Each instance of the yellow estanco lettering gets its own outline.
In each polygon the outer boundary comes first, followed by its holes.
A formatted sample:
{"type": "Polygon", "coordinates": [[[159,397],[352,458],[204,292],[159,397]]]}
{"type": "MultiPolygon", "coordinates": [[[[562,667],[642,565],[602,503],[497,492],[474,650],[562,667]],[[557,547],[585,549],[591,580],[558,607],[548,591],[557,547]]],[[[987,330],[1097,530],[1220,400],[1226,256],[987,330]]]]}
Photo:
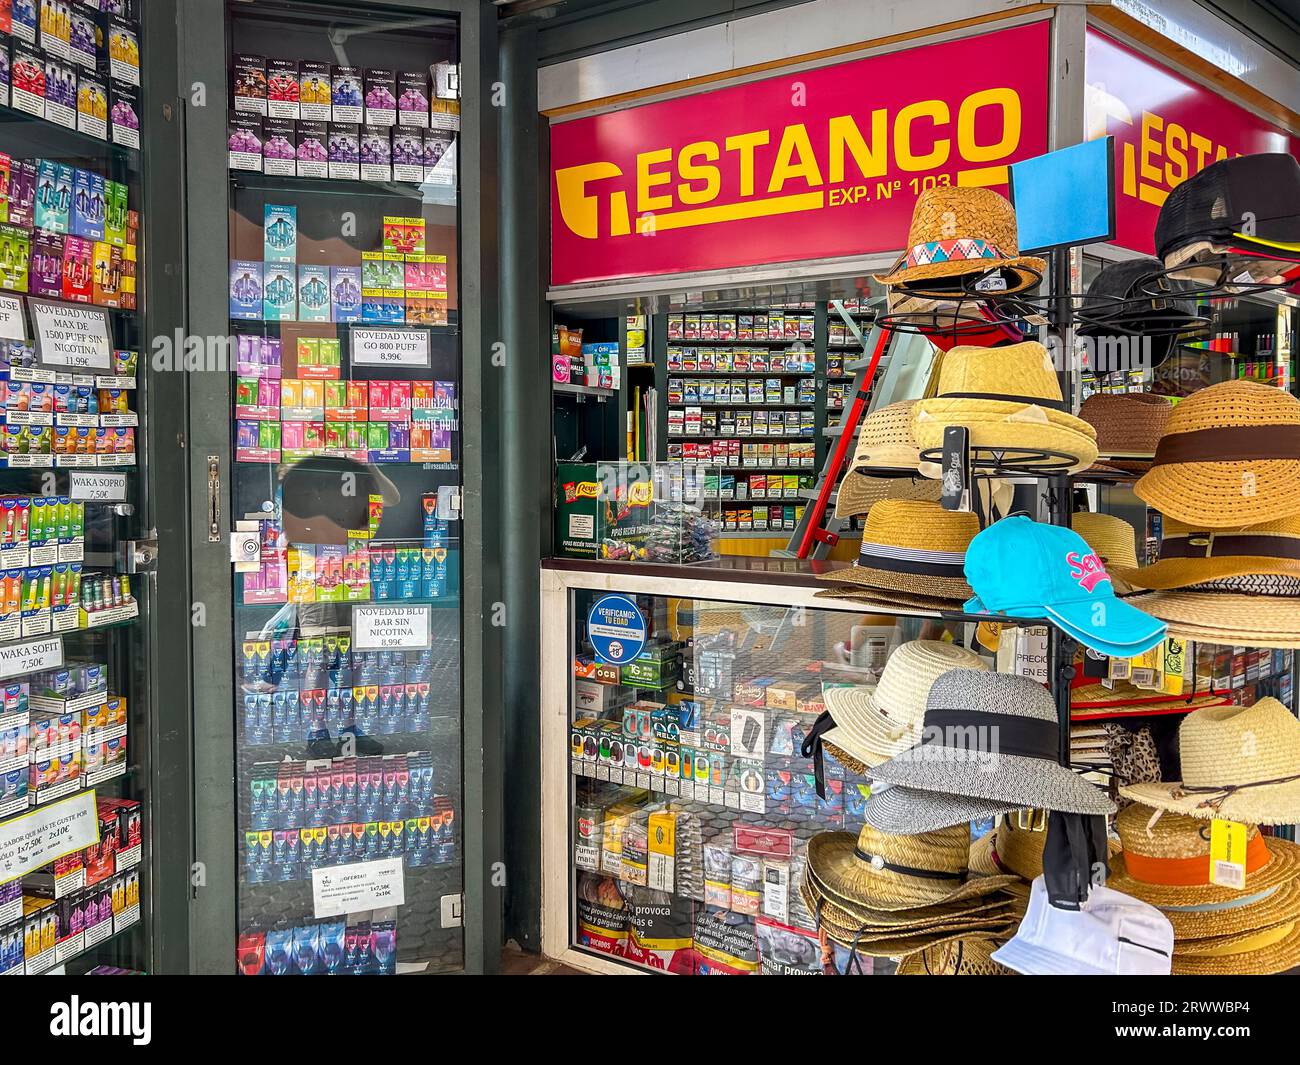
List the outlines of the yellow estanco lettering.
{"type": "Polygon", "coordinates": [[[1186,150],[1188,142],[1187,132],[1180,124],[1170,121],[1166,127],[1165,151],[1168,161],[1165,166],[1164,176],[1166,184],[1171,188],[1180,183],[1188,177],[1186,150]]]}
{"type": "Polygon", "coordinates": [[[905,171],[928,171],[944,165],[948,160],[950,149],[950,140],[946,138],[935,138],[931,151],[923,155],[914,154],[912,144],[912,123],[920,118],[928,118],[932,120],[936,128],[948,124],[951,119],[949,108],[945,102],[940,100],[928,100],[906,105],[896,115],[894,125],[894,153],[899,168],[905,171]]]}
{"type": "Polygon", "coordinates": [[[1162,156],[1161,139],[1157,136],[1163,132],[1163,118],[1148,112],[1144,112],[1141,130],[1141,144],[1139,170],[1142,180],[1152,182],[1160,182],[1162,177],[1162,169],[1151,162],[1153,158],[1158,159],[1162,156]]]}
{"type": "Polygon", "coordinates": [[[680,203],[695,205],[709,202],[717,198],[721,185],[719,169],[715,166],[694,162],[698,158],[712,163],[719,158],[718,145],[710,140],[690,143],[681,149],[678,159],[678,173],[683,180],[677,187],[677,195],[680,203]],[[704,188],[697,188],[692,185],[692,181],[704,181],[704,188]]]}
{"type": "Polygon", "coordinates": [[[739,169],[739,193],[741,197],[752,196],[754,191],[754,158],[755,148],[769,143],[769,134],[766,129],[749,133],[732,135],[726,138],[725,147],[727,151],[736,151],[740,152],[739,169]]]}
{"type": "MultiPolygon", "coordinates": [[[[615,163],[597,162],[555,170],[557,196],[563,221],[570,231],[583,238],[596,239],[599,235],[599,197],[587,193],[586,188],[589,182],[623,175],[622,171],[615,163]]],[[[627,235],[630,231],[626,192],[616,191],[610,194],[610,234],[614,236],[627,235]]]]}
{"type": "Polygon", "coordinates": [[[666,171],[652,173],[650,167],[655,164],[671,162],[672,149],[666,148],[638,154],[636,171],[637,179],[637,213],[667,209],[673,205],[672,194],[652,195],[652,189],[671,182],[671,174],[666,171]]]}
{"type": "Polygon", "coordinates": [[[886,173],[888,161],[888,117],[886,109],[876,109],[871,112],[871,135],[870,146],[866,143],[858,126],[852,116],[848,115],[834,117],[829,120],[829,159],[828,164],[829,182],[833,185],[845,181],[844,158],[846,147],[852,156],[863,178],[881,177],[886,173]]]}
{"type": "Polygon", "coordinates": [[[1006,159],[1019,145],[1022,123],[1022,113],[1020,97],[1012,88],[1004,87],[976,92],[964,99],[960,105],[958,119],[958,148],[961,159],[966,162],[987,162],[1006,159]],[[976,116],[983,107],[998,107],[1001,111],[1001,134],[998,140],[988,145],[978,145],[975,135],[976,116]]]}
{"type": "Polygon", "coordinates": [[[813,151],[806,127],[802,124],[792,124],[784,130],[768,185],[767,192],[772,193],[780,192],[787,180],[802,177],[810,188],[823,185],[822,176],[813,151]]]}
{"type": "Polygon", "coordinates": [[[1212,143],[1204,137],[1192,132],[1191,139],[1191,145],[1197,154],[1195,170],[1197,173],[1207,165],[1209,161],[1207,157],[1213,149],[1212,143]]]}

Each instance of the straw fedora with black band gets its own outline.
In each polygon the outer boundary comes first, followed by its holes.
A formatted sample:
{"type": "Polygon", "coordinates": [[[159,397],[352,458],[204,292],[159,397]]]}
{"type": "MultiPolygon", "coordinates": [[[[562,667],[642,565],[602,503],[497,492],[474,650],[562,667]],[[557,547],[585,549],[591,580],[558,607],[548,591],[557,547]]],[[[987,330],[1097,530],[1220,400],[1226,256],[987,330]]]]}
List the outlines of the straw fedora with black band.
{"type": "Polygon", "coordinates": [[[930,688],[936,678],[953,668],[989,669],[979,655],[948,642],[929,640],[916,640],[899,645],[888,658],[876,685],[825,686],[822,699],[835,726],[822,734],[822,740],[850,755],[860,764],[870,767],[913,745],[918,738],[930,688]]]}
{"type": "Polygon", "coordinates": [[[1177,403],[1165,426],[1150,469],[1134,484],[1134,492],[1147,504],[1184,524],[1228,528],[1261,523],[1300,513],[1300,493],[1295,490],[1300,477],[1300,401],[1282,389],[1246,380],[1231,380],[1201,389],[1177,403]]]}
{"type": "Polygon", "coordinates": [[[871,508],[866,520],[857,565],[818,575],[819,579],[839,584],[859,585],[888,592],[896,591],[952,600],[962,600],[971,594],[964,576],[965,549],[979,531],[979,520],[971,513],[945,510],[939,503],[902,500],[882,500],[871,508]]]}
{"type": "MultiPolygon", "coordinates": [[[[1055,370],[1044,345],[1027,341],[1003,347],[956,346],[946,353],[940,371],[936,397],[919,400],[914,408],[912,434],[923,454],[941,449],[948,426],[967,427],[971,449],[1006,450],[1006,465],[1058,467],[1075,473],[1092,465],[1097,457],[1096,429],[1067,411],[1055,370]],[[1050,452],[1046,457],[1035,452],[1050,452]]],[[[922,461],[922,474],[937,475],[937,463],[922,461]]]]}
{"type": "Polygon", "coordinates": [[[1059,763],[1060,729],[1054,698],[1042,685],[1028,677],[955,669],[938,678],[930,688],[920,744],[875,767],[872,778],[920,790],[1005,802],[1017,808],[1038,808],[1083,814],[1111,814],[1116,806],[1099,789],[1059,763]]]}
{"type": "Polygon", "coordinates": [[[1177,589],[1236,577],[1274,575],[1300,578],[1300,517],[1300,513],[1269,521],[1239,527],[1217,528],[1183,523],[1172,517],[1164,517],[1159,558],[1153,565],[1136,568],[1121,564],[1107,567],[1112,576],[1119,576],[1132,587],[1155,590],[1177,589]]]}
{"type": "Polygon", "coordinates": [[[1179,726],[1181,782],[1132,784],[1120,787],[1120,795],[1155,808],[1203,819],[1219,818],[1255,824],[1280,825],[1300,823],[1300,721],[1277,700],[1267,696],[1249,707],[1233,706],[1214,707],[1193,711],[1179,726]]]}
{"type": "Polygon", "coordinates": [[[1108,573],[1113,577],[1117,567],[1136,568],[1137,563],[1135,530],[1133,526],[1117,516],[1092,512],[1079,512],[1071,515],[1071,528],[1080,535],[1101,560],[1108,573]]]}
{"type": "Polygon", "coordinates": [[[1088,470],[1113,470],[1119,472],[1142,471],[1150,466],[1161,435],[1174,407],[1167,397],[1150,393],[1130,393],[1116,394],[1094,393],[1080,406],[1079,417],[1094,427],[1100,461],[1088,470]]]}
{"type": "Polygon", "coordinates": [[[911,294],[947,300],[963,290],[954,281],[998,271],[1002,287],[992,290],[999,294],[1011,294],[1035,287],[1041,280],[1047,264],[1042,258],[1019,255],[1015,211],[1008,199],[989,189],[947,186],[924,190],[918,198],[909,229],[906,252],[891,271],[874,279],[886,286],[903,286],[911,294]]]}

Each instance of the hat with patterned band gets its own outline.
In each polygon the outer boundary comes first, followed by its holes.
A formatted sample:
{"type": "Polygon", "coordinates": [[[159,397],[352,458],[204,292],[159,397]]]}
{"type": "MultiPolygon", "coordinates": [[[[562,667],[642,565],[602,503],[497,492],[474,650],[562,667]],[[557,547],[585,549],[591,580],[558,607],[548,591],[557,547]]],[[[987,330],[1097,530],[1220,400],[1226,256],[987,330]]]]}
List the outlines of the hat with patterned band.
{"type": "Polygon", "coordinates": [[[973,976],[1010,976],[1016,973],[992,960],[991,953],[1001,945],[999,940],[970,935],[928,948],[905,957],[896,969],[896,975],[973,976]]]}
{"type": "Polygon", "coordinates": [[[909,228],[907,250],[890,272],[875,279],[885,286],[905,286],[910,293],[943,299],[964,291],[960,283],[975,276],[993,274],[996,279],[986,278],[998,287],[989,289],[995,294],[1010,294],[1036,287],[1046,269],[1045,259],[1019,255],[1015,211],[1008,199],[986,188],[944,186],[924,190],[918,198],[909,228]]]}
{"type": "Polygon", "coordinates": [[[946,510],[936,502],[885,499],[875,504],[867,515],[857,565],[818,575],[819,579],[839,584],[861,585],[886,591],[897,591],[952,600],[962,600],[971,594],[964,576],[965,549],[979,531],[979,521],[973,513],[946,510]]]}
{"type": "Polygon", "coordinates": [[[1134,485],[1135,494],[1152,507],[1184,524],[1230,529],[1260,523],[1300,513],[1300,493],[1294,489],[1300,478],[1300,400],[1281,389],[1248,380],[1231,380],[1201,389],[1177,403],[1166,424],[1150,469],[1134,485]]]}
{"type": "Polygon", "coordinates": [[[1300,577],[1300,513],[1266,522],[1227,528],[1216,528],[1188,524],[1171,517],[1164,518],[1159,560],[1150,566],[1131,568],[1123,564],[1107,566],[1108,571],[1133,587],[1156,590],[1181,588],[1229,578],[1270,575],[1300,577]]]}

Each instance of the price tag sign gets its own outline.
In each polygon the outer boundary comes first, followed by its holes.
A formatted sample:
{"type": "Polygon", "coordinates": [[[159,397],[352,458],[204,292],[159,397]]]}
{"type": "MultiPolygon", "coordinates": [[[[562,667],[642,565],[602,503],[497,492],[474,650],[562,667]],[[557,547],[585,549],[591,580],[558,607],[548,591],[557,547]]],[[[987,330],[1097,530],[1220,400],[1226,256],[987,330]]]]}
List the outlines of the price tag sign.
{"type": "Polygon", "coordinates": [[[99,843],[99,831],[94,792],[87,790],[69,799],[56,802],[0,824],[0,884],[4,884],[71,853],[99,843]]]}
{"type": "Polygon", "coordinates": [[[0,339],[13,340],[25,340],[26,332],[21,300],[17,297],[5,295],[0,297],[0,339]]]}
{"type": "Polygon", "coordinates": [[[94,502],[118,502],[125,501],[127,488],[127,475],[123,473],[95,472],[72,470],[69,475],[70,479],[69,497],[75,501],[94,502]]]}
{"type": "Polygon", "coordinates": [[[43,367],[91,371],[108,371],[112,365],[112,346],[108,312],[103,309],[82,305],[58,303],[28,298],[35,332],[37,360],[43,367]]]}
{"type": "Polygon", "coordinates": [[[62,637],[56,636],[20,644],[0,648],[0,680],[21,676],[34,672],[59,667],[64,663],[62,637]]]}
{"type": "Polygon", "coordinates": [[[427,329],[388,329],[356,328],[351,331],[352,343],[352,360],[354,365],[362,365],[413,368],[426,368],[430,366],[430,335],[427,329]]]}
{"type": "Polygon", "coordinates": [[[1246,865],[1247,833],[1245,824],[1215,818],[1211,820],[1210,855],[1211,862],[1210,873],[1211,883],[1241,891],[1246,886],[1246,865]]]}
{"type": "Polygon", "coordinates": [[[431,621],[431,608],[427,605],[401,606],[358,606],[353,607],[352,632],[353,648],[359,650],[394,650],[423,649],[430,646],[431,621]]]}
{"type": "Polygon", "coordinates": [[[405,905],[402,859],[382,859],[373,861],[312,869],[312,879],[314,914],[316,918],[334,917],[366,910],[405,905]]]}

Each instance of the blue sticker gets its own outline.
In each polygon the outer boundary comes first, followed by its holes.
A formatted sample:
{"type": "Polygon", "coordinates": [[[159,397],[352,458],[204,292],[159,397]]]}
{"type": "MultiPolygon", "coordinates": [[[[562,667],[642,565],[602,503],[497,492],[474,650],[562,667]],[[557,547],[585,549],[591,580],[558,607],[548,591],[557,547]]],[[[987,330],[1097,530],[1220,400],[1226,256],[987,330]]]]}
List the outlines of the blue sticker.
{"type": "Polygon", "coordinates": [[[588,614],[588,634],[594,646],[597,659],[605,664],[622,665],[635,659],[646,646],[646,623],[639,609],[629,597],[621,595],[607,595],[595,602],[588,614]]]}

